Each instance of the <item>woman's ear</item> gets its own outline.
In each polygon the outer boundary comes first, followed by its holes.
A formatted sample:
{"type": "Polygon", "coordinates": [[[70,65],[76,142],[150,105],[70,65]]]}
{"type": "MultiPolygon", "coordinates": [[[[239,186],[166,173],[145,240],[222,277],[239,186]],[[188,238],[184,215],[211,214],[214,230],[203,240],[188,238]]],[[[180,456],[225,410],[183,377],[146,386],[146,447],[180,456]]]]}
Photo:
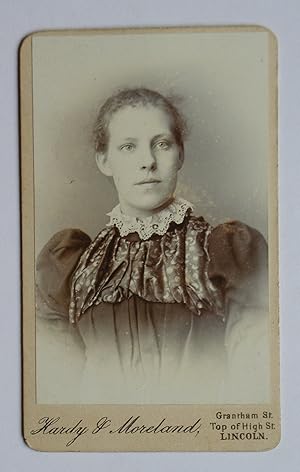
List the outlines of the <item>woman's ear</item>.
{"type": "Polygon", "coordinates": [[[182,167],[184,162],[184,153],[183,149],[180,149],[179,153],[178,162],[178,169],[179,171],[182,167]]]}
{"type": "Polygon", "coordinates": [[[96,158],[96,163],[98,168],[104,175],[108,176],[112,176],[112,171],[110,166],[109,161],[106,154],[104,153],[96,153],[95,160],[96,158]]]}

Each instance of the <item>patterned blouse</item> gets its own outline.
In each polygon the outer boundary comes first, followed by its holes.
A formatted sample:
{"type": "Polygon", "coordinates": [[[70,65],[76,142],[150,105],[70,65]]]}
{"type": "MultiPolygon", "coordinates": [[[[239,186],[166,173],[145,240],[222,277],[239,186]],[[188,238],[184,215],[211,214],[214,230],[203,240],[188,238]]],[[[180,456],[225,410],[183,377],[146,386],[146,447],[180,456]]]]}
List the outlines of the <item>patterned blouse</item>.
{"type": "MultiPolygon", "coordinates": [[[[154,216],[142,219],[124,216],[118,206],[110,214],[110,222],[92,242],[83,231],[72,229],[55,234],[41,252],[37,261],[37,305],[39,317],[46,325],[60,325],[73,339],[84,360],[80,380],[76,386],[75,401],[86,403],[190,403],[223,401],[228,393],[227,381],[230,376],[230,357],[239,339],[246,335],[249,325],[260,326],[267,314],[267,245],[259,232],[240,222],[229,222],[213,228],[201,217],[193,216],[192,205],[181,199],[175,199],[169,206],[154,216]]],[[[249,364],[248,371],[249,376],[257,366],[249,364]]]]}

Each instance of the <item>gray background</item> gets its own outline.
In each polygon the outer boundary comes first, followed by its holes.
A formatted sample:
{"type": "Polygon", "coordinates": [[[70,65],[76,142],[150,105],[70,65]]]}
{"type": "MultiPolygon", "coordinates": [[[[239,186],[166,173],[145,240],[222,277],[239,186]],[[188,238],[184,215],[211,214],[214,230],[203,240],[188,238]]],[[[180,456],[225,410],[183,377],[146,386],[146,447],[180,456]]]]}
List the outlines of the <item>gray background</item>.
{"type": "Polygon", "coordinates": [[[263,2],[259,0],[217,0],[153,1],[129,0],[122,2],[114,0],[53,0],[48,4],[34,0],[23,2],[12,0],[0,3],[1,41],[0,81],[1,147],[1,173],[0,200],[2,221],[1,230],[1,260],[3,269],[1,273],[2,316],[0,336],[1,402],[1,421],[0,436],[1,466],[8,472],[23,470],[40,471],[81,471],[87,469],[114,471],[120,468],[125,472],[143,470],[152,471],[183,470],[207,472],[220,469],[228,471],[264,472],[270,468],[275,472],[280,471],[285,467],[293,471],[299,470],[300,458],[299,402],[300,392],[299,369],[300,347],[299,341],[300,319],[298,312],[300,287],[299,277],[300,259],[298,237],[300,226],[299,203],[300,199],[299,178],[300,171],[299,146],[300,117],[299,112],[299,90],[300,76],[299,33],[300,9],[298,0],[267,0],[263,2]],[[281,313],[282,427],[282,441],[276,449],[266,453],[132,454],[114,454],[38,453],[30,450],[23,442],[21,434],[21,355],[20,332],[20,271],[19,183],[18,140],[17,51],[21,39],[30,32],[49,28],[117,26],[121,25],[222,24],[262,24],[272,29],[278,37],[280,46],[280,210],[281,313]]]}
{"type": "Polygon", "coordinates": [[[268,89],[268,33],[209,32],[161,33],[150,34],[122,34],[44,37],[38,36],[33,39],[33,103],[36,233],[36,245],[37,253],[52,233],[67,227],[79,227],[94,237],[107,222],[106,214],[117,202],[112,182],[98,171],[95,162],[91,134],[99,105],[119,87],[145,86],[167,95],[174,94],[182,97],[178,105],[186,117],[190,132],[185,151],[185,163],[180,175],[177,194],[186,198],[195,204],[195,213],[204,215],[213,224],[229,219],[239,219],[257,228],[267,236],[267,166],[270,150],[269,142],[268,89]]]}

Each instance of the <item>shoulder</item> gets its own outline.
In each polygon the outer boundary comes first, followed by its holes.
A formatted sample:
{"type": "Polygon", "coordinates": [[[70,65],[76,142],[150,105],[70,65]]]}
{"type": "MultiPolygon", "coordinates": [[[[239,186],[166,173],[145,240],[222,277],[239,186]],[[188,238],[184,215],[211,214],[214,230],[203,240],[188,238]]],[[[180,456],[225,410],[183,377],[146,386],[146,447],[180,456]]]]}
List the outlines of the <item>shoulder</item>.
{"type": "Polygon", "coordinates": [[[44,255],[49,253],[53,254],[63,249],[70,248],[78,249],[85,248],[90,244],[91,240],[89,236],[81,230],[77,229],[69,228],[71,229],[65,229],[54,234],[45,245],[37,258],[40,259],[44,255]]]}
{"type": "Polygon", "coordinates": [[[206,247],[209,255],[211,269],[217,266],[219,271],[222,269],[228,271],[230,267],[234,266],[247,271],[248,274],[252,267],[256,269],[258,265],[266,264],[267,258],[267,244],[265,239],[259,231],[252,227],[240,221],[234,220],[218,225],[214,227],[201,216],[190,215],[187,224],[187,237],[191,242],[196,238],[202,240],[202,244],[206,247]]]}
{"type": "Polygon", "coordinates": [[[43,301],[43,306],[47,305],[48,308],[55,312],[67,312],[69,300],[71,279],[81,256],[90,244],[91,240],[87,234],[78,229],[66,229],[53,235],[42,249],[37,258],[36,265],[36,280],[38,300],[43,301]]]}
{"type": "Polygon", "coordinates": [[[229,262],[247,270],[256,268],[258,264],[265,263],[267,256],[267,244],[262,234],[258,230],[239,221],[230,221],[219,225],[212,229],[209,239],[209,252],[211,257],[214,262],[219,264],[228,265],[229,262]]]}
{"type": "Polygon", "coordinates": [[[46,271],[48,277],[53,272],[54,268],[56,273],[63,271],[65,272],[69,272],[79,259],[91,242],[91,238],[87,234],[80,230],[71,228],[60,231],[54,234],[44,246],[37,257],[36,265],[37,275],[42,274],[46,271]]]}
{"type": "Polygon", "coordinates": [[[217,286],[226,289],[227,295],[240,302],[253,305],[261,305],[266,303],[267,291],[268,255],[267,248],[267,244],[262,234],[255,229],[239,221],[232,221],[219,225],[211,231],[208,242],[209,263],[208,270],[208,275],[211,281],[217,286]]]}

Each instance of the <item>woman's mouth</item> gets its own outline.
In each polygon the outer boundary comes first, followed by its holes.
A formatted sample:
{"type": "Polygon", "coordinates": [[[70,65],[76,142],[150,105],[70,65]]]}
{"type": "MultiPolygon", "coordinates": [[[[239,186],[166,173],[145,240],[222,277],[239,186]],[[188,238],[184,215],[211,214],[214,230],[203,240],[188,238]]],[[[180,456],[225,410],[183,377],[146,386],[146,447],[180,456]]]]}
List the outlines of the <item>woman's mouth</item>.
{"type": "Polygon", "coordinates": [[[134,185],[143,185],[156,184],[161,182],[160,180],[156,179],[145,179],[143,180],[138,182],[134,185]]]}

